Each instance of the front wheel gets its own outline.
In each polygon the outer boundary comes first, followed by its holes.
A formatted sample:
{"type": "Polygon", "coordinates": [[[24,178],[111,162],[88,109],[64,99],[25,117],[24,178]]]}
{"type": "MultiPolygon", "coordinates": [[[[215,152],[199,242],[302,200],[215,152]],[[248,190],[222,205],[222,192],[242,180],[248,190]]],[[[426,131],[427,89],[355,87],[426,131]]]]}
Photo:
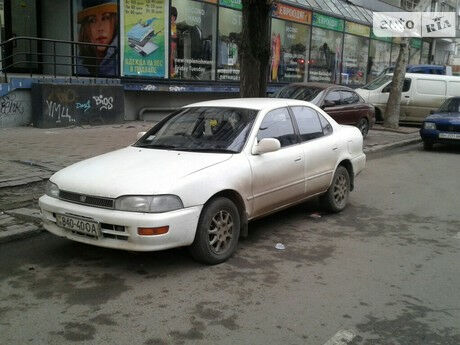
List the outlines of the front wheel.
{"type": "Polygon", "coordinates": [[[432,150],[433,146],[433,142],[432,141],[424,140],[423,142],[423,146],[424,150],[432,150]]]}
{"type": "Polygon", "coordinates": [[[331,212],[336,213],[340,212],[345,208],[348,201],[350,190],[350,177],[347,169],[343,166],[339,166],[336,171],[333,178],[331,185],[325,194],[321,196],[321,201],[324,207],[331,212]]]}
{"type": "Polygon", "coordinates": [[[205,206],[201,214],[194,241],[190,247],[190,252],[193,258],[200,262],[208,264],[217,264],[225,261],[233,255],[236,250],[240,231],[240,218],[238,210],[234,203],[230,200],[226,198],[217,198],[205,206]]]}
{"type": "Polygon", "coordinates": [[[364,139],[368,134],[369,130],[370,126],[369,127],[369,122],[366,118],[362,118],[358,121],[357,126],[357,128],[360,130],[363,137],[364,139]]]}

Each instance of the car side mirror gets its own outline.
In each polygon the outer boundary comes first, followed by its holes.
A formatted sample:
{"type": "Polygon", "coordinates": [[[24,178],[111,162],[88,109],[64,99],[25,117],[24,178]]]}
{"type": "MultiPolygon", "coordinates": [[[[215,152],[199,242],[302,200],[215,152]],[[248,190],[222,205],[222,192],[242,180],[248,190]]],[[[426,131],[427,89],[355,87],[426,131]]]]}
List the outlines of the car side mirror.
{"type": "Polygon", "coordinates": [[[334,107],[336,105],[335,102],[327,100],[324,100],[323,105],[322,103],[321,109],[323,109],[329,107],[334,107]]]}
{"type": "Polygon", "coordinates": [[[138,132],[137,135],[137,140],[138,140],[147,133],[145,132],[138,132]]]}
{"type": "Polygon", "coordinates": [[[265,139],[261,139],[258,143],[254,145],[252,152],[254,155],[258,155],[262,154],[276,151],[280,149],[281,145],[279,140],[274,138],[263,138],[265,139]]]}

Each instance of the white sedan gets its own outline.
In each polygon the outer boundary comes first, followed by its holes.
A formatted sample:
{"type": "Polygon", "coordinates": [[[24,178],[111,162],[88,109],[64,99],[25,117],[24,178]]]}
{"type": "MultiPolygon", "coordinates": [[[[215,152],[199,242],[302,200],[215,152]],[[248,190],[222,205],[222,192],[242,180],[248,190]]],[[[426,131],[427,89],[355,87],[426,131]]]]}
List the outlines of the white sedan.
{"type": "Polygon", "coordinates": [[[284,99],[255,98],[208,101],[186,106],[166,118],[146,133],[139,133],[140,139],[131,146],[76,163],[56,173],[50,178],[46,193],[39,201],[45,228],[52,233],[76,241],[103,247],[137,251],[153,251],[182,246],[190,246],[190,252],[195,259],[208,264],[215,264],[226,260],[235,252],[240,235],[247,235],[248,221],[267,215],[318,195],[329,211],[338,212],[345,208],[357,174],[364,168],[366,160],[361,133],[357,128],[338,124],[322,110],[308,102],[284,99]]]}

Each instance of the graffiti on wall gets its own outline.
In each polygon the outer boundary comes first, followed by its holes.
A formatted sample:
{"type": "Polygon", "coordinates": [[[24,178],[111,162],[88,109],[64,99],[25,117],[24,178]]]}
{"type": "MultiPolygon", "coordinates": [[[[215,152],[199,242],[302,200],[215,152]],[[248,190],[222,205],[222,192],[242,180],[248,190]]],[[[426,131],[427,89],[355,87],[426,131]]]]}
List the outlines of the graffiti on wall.
{"type": "Polygon", "coordinates": [[[20,126],[21,125],[27,124],[27,121],[30,121],[29,115],[27,111],[28,105],[27,107],[26,101],[13,92],[0,98],[0,127],[20,126]]]}
{"type": "Polygon", "coordinates": [[[64,85],[37,84],[33,89],[35,93],[34,99],[39,102],[43,113],[33,122],[39,127],[60,127],[85,124],[93,125],[120,122],[124,111],[123,92],[122,86],[114,86],[64,85]]]}

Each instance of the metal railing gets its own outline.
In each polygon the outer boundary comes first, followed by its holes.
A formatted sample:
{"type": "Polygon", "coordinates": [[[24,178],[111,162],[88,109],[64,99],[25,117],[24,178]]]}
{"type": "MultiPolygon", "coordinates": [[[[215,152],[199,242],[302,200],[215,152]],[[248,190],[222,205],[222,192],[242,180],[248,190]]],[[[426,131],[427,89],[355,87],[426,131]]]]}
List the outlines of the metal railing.
{"type": "Polygon", "coordinates": [[[7,82],[9,73],[29,73],[31,77],[35,74],[43,74],[57,76],[58,72],[66,76],[71,76],[113,78],[118,78],[120,74],[119,68],[120,64],[119,53],[119,47],[111,45],[98,44],[41,38],[19,36],[8,39],[0,44],[0,49],[2,53],[0,61],[0,71],[7,82]]]}

